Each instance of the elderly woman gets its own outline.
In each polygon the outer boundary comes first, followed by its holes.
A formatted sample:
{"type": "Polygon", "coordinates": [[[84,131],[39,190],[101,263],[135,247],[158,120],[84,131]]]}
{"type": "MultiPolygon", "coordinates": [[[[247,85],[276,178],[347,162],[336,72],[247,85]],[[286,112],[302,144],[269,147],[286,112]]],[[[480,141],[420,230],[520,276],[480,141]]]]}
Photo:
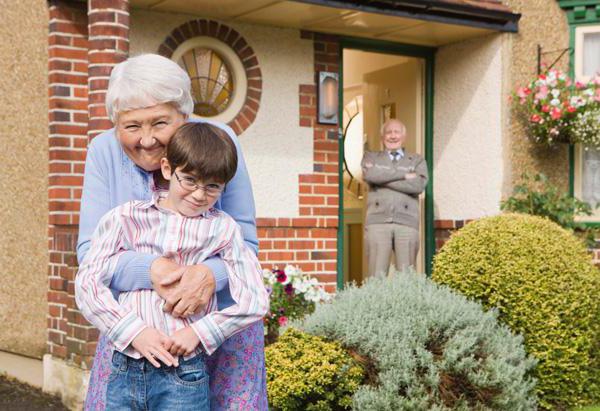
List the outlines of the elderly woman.
{"type": "MultiPolygon", "coordinates": [[[[147,54],[129,59],[116,66],[111,74],[106,100],[107,113],[116,127],[97,136],[88,148],[81,205],[79,236],[77,252],[80,263],[90,246],[90,238],[98,222],[107,211],[130,200],[145,200],[150,198],[154,173],[160,170],[160,163],[165,147],[179,126],[188,121],[200,121],[187,118],[193,110],[189,76],[175,62],[157,55],[147,54]]],[[[176,316],[187,316],[206,304],[216,290],[219,310],[232,304],[225,267],[219,256],[214,256],[200,264],[192,266],[180,266],[168,256],[158,256],[129,251],[121,255],[110,286],[114,292],[153,288],[166,302],[165,309],[176,316]]],[[[267,410],[264,358],[263,322],[258,322],[225,342],[209,359],[209,370],[212,408],[220,410],[231,409],[267,410]]],[[[212,123],[227,132],[236,145],[239,160],[236,174],[227,186],[217,206],[229,214],[240,224],[247,245],[257,252],[254,202],[249,178],[237,138],[231,129],[223,124],[212,123]]],[[[104,410],[107,381],[111,366],[111,347],[107,339],[102,335],[98,343],[85,404],[85,410],[104,410]]]]}

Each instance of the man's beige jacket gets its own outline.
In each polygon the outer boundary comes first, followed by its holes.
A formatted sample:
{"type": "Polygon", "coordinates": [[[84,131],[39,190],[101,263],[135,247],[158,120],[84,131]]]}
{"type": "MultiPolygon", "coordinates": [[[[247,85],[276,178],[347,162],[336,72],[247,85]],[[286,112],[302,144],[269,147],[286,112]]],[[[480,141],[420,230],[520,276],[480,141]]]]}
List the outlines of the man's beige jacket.
{"type": "Polygon", "coordinates": [[[388,151],[368,152],[364,154],[362,162],[363,178],[369,185],[369,191],[367,201],[367,209],[366,224],[395,223],[419,229],[419,208],[418,195],[424,191],[428,180],[427,164],[423,157],[417,154],[410,154],[405,152],[403,158],[393,162],[388,151]],[[417,177],[409,179],[404,178],[409,173],[415,173],[417,177]]]}

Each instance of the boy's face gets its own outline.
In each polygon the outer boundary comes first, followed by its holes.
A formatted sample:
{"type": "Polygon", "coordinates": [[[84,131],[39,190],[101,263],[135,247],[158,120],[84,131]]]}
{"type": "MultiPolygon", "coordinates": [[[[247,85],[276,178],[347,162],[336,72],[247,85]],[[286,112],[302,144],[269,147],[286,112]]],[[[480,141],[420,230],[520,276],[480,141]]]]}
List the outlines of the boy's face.
{"type": "Polygon", "coordinates": [[[190,217],[197,216],[213,207],[219,198],[225,185],[209,180],[205,181],[198,180],[191,175],[187,173],[182,172],[180,168],[172,170],[166,158],[161,159],[161,170],[164,178],[169,181],[169,188],[168,195],[163,205],[167,208],[177,212],[182,215],[190,217]]]}

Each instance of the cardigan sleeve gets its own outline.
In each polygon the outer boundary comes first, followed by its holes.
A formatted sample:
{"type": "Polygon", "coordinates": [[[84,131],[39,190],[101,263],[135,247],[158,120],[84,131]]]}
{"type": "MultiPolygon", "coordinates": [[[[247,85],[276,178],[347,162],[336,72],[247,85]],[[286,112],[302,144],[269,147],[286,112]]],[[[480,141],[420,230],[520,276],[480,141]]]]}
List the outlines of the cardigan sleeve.
{"type": "MultiPolygon", "coordinates": [[[[82,194],[77,252],[78,261],[81,265],[90,247],[90,241],[93,233],[102,217],[112,209],[109,179],[110,174],[109,167],[104,151],[108,152],[107,135],[100,135],[89,145],[86,161],[82,194]]],[[[111,289],[118,291],[127,291],[139,289],[149,289],[153,287],[150,278],[150,266],[157,256],[129,251],[124,251],[119,257],[111,283],[111,289]]]]}
{"type": "Polygon", "coordinates": [[[369,184],[377,186],[383,185],[392,181],[402,180],[405,178],[406,170],[399,168],[395,168],[381,165],[376,162],[375,153],[371,152],[365,152],[361,163],[363,175],[363,179],[369,184]]]}
{"type": "Polygon", "coordinates": [[[422,157],[415,167],[415,172],[416,176],[415,178],[393,181],[384,184],[381,186],[403,193],[417,195],[423,192],[428,182],[428,171],[426,162],[422,157]]]}

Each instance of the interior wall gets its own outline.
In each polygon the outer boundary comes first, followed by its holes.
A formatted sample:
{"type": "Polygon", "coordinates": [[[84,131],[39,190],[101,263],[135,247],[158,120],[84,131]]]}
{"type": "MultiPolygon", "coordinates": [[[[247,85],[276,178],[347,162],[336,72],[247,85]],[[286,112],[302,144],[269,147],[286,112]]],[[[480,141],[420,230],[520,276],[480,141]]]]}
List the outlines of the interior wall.
{"type": "Polygon", "coordinates": [[[0,321],[2,328],[0,335],[0,350],[41,358],[46,349],[47,277],[48,255],[48,77],[48,6],[46,0],[31,0],[24,2],[4,2],[0,16],[0,70],[0,103],[2,107],[2,120],[0,124],[0,160],[2,164],[0,180],[0,310],[0,321]]]}
{"type": "Polygon", "coordinates": [[[401,64],[379,70],[375,70],[364,74],[363,89],[364,93],[365,132],[368,138],[368,146],[370,150],[382,150],[380,138],[382,121],[382,105],[391,104],[395,105],[396,118],[403,122],[407,129],[407,138],[405,145],[408,152],[417,152],[417,142],[421,129],[421,123],[419,106],[420,98],[419,88],[420,84],[420,61],[416,59],[402,59],[407,61],[401,64]]]}

